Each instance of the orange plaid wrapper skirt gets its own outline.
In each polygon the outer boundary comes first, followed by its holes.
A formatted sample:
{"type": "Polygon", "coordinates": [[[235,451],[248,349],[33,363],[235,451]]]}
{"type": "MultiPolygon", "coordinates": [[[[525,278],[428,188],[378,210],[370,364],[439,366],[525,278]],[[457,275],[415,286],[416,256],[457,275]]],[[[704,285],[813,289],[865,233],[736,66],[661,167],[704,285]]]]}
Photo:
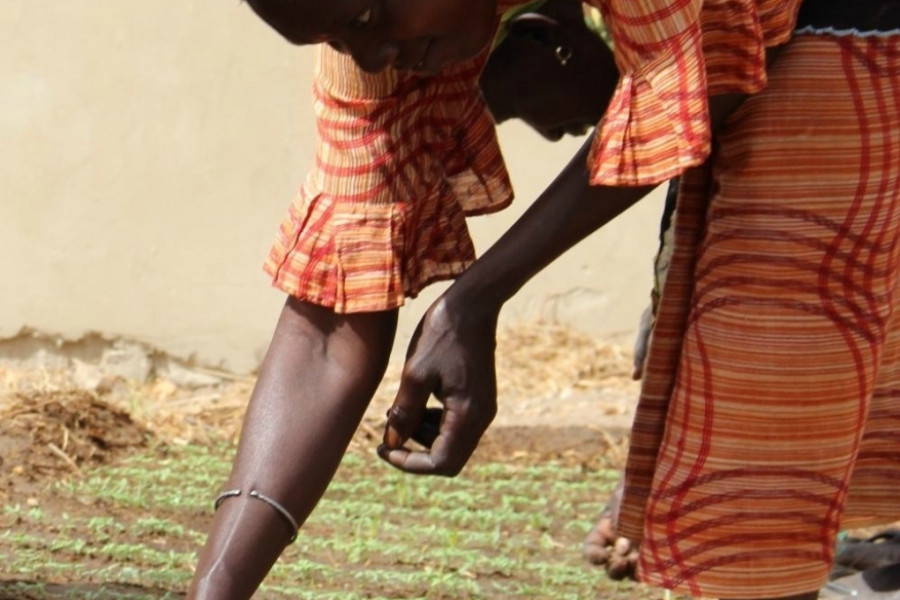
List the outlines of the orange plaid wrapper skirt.
{"type": "Polygon", "coordinates": [[[900,274],[900,36],[798,35],[787,44],[770,72],[767,89],[747,100],[732,117],[710,160],[682,175],[675,229],[675,250],[664,289],[632,434],[619,534],[641,541],[638,575],[645,582],[701,597],[776,597],[818,590],[827,580],[838,530],[900,520],[900,317],[897,313],[900,274]]]}

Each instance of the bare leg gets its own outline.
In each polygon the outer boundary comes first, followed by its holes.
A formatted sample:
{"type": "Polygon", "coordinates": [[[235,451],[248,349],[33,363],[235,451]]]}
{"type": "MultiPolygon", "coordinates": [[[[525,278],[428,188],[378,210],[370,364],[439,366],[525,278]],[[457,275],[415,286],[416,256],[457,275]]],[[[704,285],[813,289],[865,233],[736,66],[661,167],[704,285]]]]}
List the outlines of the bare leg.
{"type": "Polygon", "coordinates": [[[396,329],[397,311],[343,315],[290,298],[285,304],[249,404],[233,468],[225,489],[242,489],[242,495],[224,501],[215,516],[188,595],[189,599],[242,600],[252,595],[287,544],[291,531],[284,518],[268,504],[246,496],[253,488],[281,503],[301,525],[313,510],[331,480],[385,370],[396,329]]]}

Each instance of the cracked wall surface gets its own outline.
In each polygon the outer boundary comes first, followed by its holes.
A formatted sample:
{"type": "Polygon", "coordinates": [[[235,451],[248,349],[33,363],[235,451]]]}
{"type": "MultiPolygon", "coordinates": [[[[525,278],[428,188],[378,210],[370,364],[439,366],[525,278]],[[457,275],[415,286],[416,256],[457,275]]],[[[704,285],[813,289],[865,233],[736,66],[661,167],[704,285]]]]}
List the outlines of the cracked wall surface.
{"type": "MultiPolygon", "coordinates": [[[[311,50],[292,47],[266,29],[243,4],[205,0],[177,3],[144,3],[33,0],[0,3],[0,140],[0,299],[0,353],[7,358],[35,346],[30,331],[64,342],[43,349],[47,361],[53,352],[94,352],[95,339],[130,340],[161,354],[237,372],[251,372],[262,358],[283,297],[271,289],[260,267],[281,218],[312,161],[311,50]]],[[[505,322],[546,317],[601,335],[632,332],[647,300],[661,193],[583,243],[527,286],[502,314],[505,322]]],[[[482,251],[519,215],[583,142],[572,139],[552,145],[517,123],[501,127],[501,141],[518,197],[510,211],[471,221],[477,248],[482,251]]],[[[403,310],[395,353],[398,359],[419,317],[442,286],[436,286],[403,310]]]]}

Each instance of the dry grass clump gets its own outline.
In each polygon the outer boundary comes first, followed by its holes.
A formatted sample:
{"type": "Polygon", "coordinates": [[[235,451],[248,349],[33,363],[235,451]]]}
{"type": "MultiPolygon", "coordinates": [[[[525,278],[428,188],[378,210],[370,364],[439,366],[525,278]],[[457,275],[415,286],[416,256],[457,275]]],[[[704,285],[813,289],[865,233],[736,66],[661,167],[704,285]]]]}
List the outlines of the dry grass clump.
{"type": "Polygon", "coordinates": [[[565,390],[577,389],[584,390],[620,386],[625,382],[630,381],[631,359],[620,347],[559,325],[534,323],[501,330],[498,334],[497,361],[498,386],[501,396],[522,397],[532,397],[553,395],[565,390]]]}
{"type": "MultiPolygon", "coordinates": [[[[543,323],[527,323],[499,330],[497,344],[497,370],[500,401],[507,404],[534,398],[549,398],[572,392],[599,389],[623,389],[630,384],[630,357],[620,348],[562,326],[543,323]]],[[[119,380],[104,380],[92,394],[112,409],[121,410],[148,432],[164,441],[178,444],[209,443],[222,440],[235,441],[239,434],[245,408],[255,381],[254,377],[219,373],[219,383],[197,388],[184,388],[162,378],[142,383],[119,380]]],[[[21,393],[72,400],[74,393],[84,393],[72,371],[63,369],[20,372],[0,369],[0,408],[23,403],[21,393]]],[[[391,364],[365,418],[360,432],[367,438],[380,435],[386,408],[390,405],[399,386],[402,364],[391,364]]]]}

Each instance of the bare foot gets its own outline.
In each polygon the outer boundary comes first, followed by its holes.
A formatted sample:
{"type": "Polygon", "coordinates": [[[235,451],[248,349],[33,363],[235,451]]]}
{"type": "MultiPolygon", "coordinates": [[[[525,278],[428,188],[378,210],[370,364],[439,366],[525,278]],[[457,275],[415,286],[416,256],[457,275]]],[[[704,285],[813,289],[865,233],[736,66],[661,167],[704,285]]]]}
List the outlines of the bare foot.
{"type": "Polygon", "coordinates": [[[636,579],[635,573],[638,555],[637,547],[627,538],[616,536],[615,527],[623,492],[624,482],[620,480],[613,492],[607,504],[594,527],[586,538],[583,547],[583,556],[592,564],[605,567],[606,571],[610,578],[615,580],[630,579],[636,579]]]}

